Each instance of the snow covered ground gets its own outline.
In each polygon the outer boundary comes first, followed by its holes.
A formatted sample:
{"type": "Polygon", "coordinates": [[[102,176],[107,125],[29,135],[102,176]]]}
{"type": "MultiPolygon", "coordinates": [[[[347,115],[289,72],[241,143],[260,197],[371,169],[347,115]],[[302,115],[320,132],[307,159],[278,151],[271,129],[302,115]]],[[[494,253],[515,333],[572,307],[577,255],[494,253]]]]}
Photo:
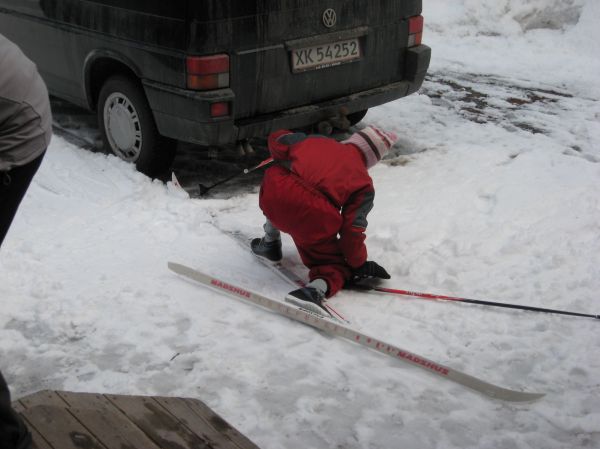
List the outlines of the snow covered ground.
{"type": "MultiPolygon", "coordinates": [[[[228,197],[193,199],[171,185],[148,179],[115,157],[85,151],[56,136],[0,253],[0,364],[16,398],[43,389],[196,397],[204,401],[263,448],[461,448],[600,448],[600,323],[594,320],[395,297],[342,292],[330,301],[360,329],[432,359],[506,387],[547,393],[541,401],[525,405],[494,401],[395,360],[181,280],[166,269],[167,260],[182,262],[270,296],[281,297],[290,287],[261,266],[218,228],[260,235],[262,219],[257,203],[257,183],[228,197]]],[[[391,271],[391,287],[600,314],[600,31],[600,3],[595,0],[424,0],[425,42],[434,48],[430,74],[420,94],[371,110],[364,121],[396,131],[402,136],[391,157],[371,171],[378,192],[368,231],[369,256],[391,271]]],[[[299,261],[289,238],[284,240],[284,257],[299,261]]]]}

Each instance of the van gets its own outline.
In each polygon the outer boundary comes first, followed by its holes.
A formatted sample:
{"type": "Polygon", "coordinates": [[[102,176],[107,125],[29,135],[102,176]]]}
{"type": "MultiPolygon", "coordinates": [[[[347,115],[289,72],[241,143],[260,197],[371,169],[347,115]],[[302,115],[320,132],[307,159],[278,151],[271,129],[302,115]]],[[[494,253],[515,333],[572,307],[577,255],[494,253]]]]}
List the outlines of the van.
{"type": "MultiPolygon", "coordinates": [[[[0,33],[16,43],[36,64],[52,95],[96,112],[105,146],[124,160],[135,163],[139,170],[152,176],[166,171],[173,160],[177,141],[218,147],[244,142],[282,128],[295,129],[321,123],[341,127],[359,123],[368,108],[406,96],[418,90],[428,69],[431,49],[421,43],[423,24],[421,0],[171,0],[0,0],[0,33]]],[[[320,132],[329,132],[332,127],[322,126],[320,132]]]]}

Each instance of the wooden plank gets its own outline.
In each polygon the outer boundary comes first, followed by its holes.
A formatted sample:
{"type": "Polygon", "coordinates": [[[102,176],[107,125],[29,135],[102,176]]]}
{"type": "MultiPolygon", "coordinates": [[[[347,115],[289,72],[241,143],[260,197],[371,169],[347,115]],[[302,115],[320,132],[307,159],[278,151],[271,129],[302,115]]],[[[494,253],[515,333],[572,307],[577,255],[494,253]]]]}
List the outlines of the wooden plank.
{"type": "Polygon", "coordinates": [[[27,409],[23,413],[23,415],[33,428],[40,433],[50,446],[56,449],[107,449],[69,413],[66,408],[54,406],[42,405],[38,405],[27,409]]]}
{"type": "Polygon", "coordinates": [[[19,401],[13,401],[11,405],[13,409],[16,413],[20,413],[22,411],[26,408],[24,404],[19,401]]]}
{"type": "Polygon", "coordinates": [[[96,393],[81,393],[45,390],[23,398],[13,403],[13,407],[24,417],[32,433],[34,449],[201,449],[258,449],[258,447],[203,403],[197,399],[114,395],[104,395],[96,393]]]}
{"type": "Polygon", "coordinates": [[[194,399],[186,398],[182,400],[199,416],[210,423],[217,431],[225,435],[233,441],[241,448],[248,449],[260,449],[255,444],[244,435],[218,415],[216,413],[200,400],[194,399]]]}
{"type": "Polygon", "coordinates": [[[32,449],[53,449],[49,444],[42,436],[33,426],[26,418],[25,416],[21,415],[25,421],[30,432],[32,436],[32,449]]]}
{"type": "Polygon", "coordinates": [[[119,412],[115,413],[107,408],[91,409],[70,408],[69,411],[87,429],[108,449],[120,449],[124,448],[147,449],[162,449],[155,444],[137,427],[123,414],[119,412]]]}
{"type": "Polygon", "coordinates": [[[150,437],[158,446],[166,448],[189,449],[196,449],[211,448],[208,442],[192,432],[163,408],[155,401],[149,397],[134,397],[111,395],[105,396],[117,407],[126,414],[129,419],[150,437]]]}
{"type": "Polygon", "coordinates": [[[26,407],[19,399],[11,404],[14,411],[20,415],[27,425],[28,429],[32,436],[32,449],[53,449],[49,444],[42,436],[32,425],[27,419],[23,413],[26,409],[26,407]]]}
{"type": "Polygon", "coordinates": [[[20,398],[20,401],[25,408],[31,408],[40,405],[44,405],[60,407],[66,407],[67,405],[60,397],[55,391],[44,390],[28,396],[20,398]]]}
{"type": "Polygon", "coordinates": [[[182,398],[164,397],[154,397],[154,399],[178,420],[182,422],[186,427],[206,441],[215,449],[241,449],[226,435],[219,432],[206,420],[193,411],[182,398]]]}
{"type": "Polygon", "coordinates": [[[104,395],[97,393],[84,393],[76,392],[58,391],[57,394],[69,407],[84,409],[82,408],[93,409],[105,409],[107,408],[115,412],[119,411],[114,406],[104,395]]]}

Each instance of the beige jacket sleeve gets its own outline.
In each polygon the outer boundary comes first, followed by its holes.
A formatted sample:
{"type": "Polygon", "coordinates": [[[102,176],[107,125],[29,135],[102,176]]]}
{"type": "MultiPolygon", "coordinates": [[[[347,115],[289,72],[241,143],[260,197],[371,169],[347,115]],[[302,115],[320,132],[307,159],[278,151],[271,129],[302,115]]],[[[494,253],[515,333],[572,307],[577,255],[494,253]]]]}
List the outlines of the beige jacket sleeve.
{"type": "Polygon", "coordinates": [[[47,89],[33,62],[29,60],[15,44],[0,34],[0,171],[6,171],[16,166],[22,166],[35,159],[44,152],[50,142],[52,132],[51,127],[52,121],[48,93],[47,89]]]}

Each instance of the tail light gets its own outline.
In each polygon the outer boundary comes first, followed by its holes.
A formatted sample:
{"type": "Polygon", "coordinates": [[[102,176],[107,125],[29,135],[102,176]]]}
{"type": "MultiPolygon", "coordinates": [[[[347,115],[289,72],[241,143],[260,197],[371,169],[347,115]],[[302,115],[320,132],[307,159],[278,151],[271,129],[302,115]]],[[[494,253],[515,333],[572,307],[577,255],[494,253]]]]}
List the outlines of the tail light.
{"type": "Polygon", "coordinates": [[[423,16],[415,16],[409,18],[408,23],[409,32],[408,37],[408,42],[407,46],[410,47],[421,45],[423,29],[424,21],[423,16]]]}
{"type": "Polygon", "coordinates": [[[210,116],[214,118],[222,117],[227,116],[230,114],[229,109],[229,103],[227,102],[215,102],[217,103],[212,103],[210,106],[210,116]]]}
{"type": "Polygon", "coordinates": [[[226,54],[219,54],[217,55],[198,57],[187,57],[186,63],[187,69],[187,88],[195,90],[208,90],[229,87],[229,69],[230,71],[229,56],[226,54]]]}

